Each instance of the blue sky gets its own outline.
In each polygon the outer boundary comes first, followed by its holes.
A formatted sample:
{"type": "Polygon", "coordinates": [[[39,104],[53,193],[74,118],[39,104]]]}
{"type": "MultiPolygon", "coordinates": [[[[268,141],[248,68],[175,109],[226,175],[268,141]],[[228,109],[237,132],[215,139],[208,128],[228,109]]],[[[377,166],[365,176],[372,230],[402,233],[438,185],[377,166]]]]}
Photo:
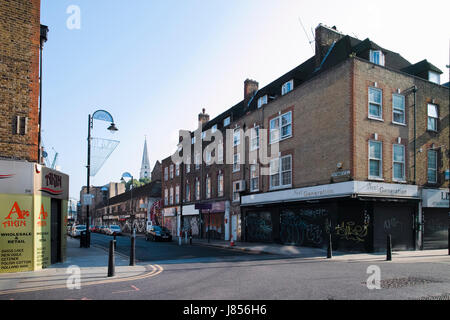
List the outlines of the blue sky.
{"type": "Polygon", "coordinates": [[[300,17],[311,39],[311,31],[320,23],[337,27],[339,31],[362,39],[369,38],[385,48],[398,52],[412,63],[427,59],[445,72],[441,79],[442,83],[448,82],[449,46],[450,34],[447,14],[450,9],[449,1],[377,1],[372,4],[360,1],[246,0],[211,1],[201,0],[69,0],[42,0],[40,22],[50,27],[49,39],[44,48],[43,109],[43,142],[51,154],[54,148],[59,154],[58,164],[64,172],[70,175],[70,196],[78,198],[81,186],[86,184],[87,127],[88,115],[99,109],[105,109],[111,113],[119,129],[118,133],[111,135],[106,129],[108,124],[98,121],[94,123],[93,136],[121,140],[120,144],[97,175],[90,180],[93,185],[103,185],[111,181],[119,181],[123,172],[128,171],[138,177],[141,163],[144,139],[147,135],[151,165],[171,154],[176,143],[178,128],[195,130],[199,111],[204,107],[212,118],[243,99],[243,83],[246,78],[256,79],[263,87],[312,56],[313,52],[299,21],[300,17]],[[70,5],[77,5],[81,11],[81,29],[69,30],[65,24],[70,15],[65,12],[70,5]]]}

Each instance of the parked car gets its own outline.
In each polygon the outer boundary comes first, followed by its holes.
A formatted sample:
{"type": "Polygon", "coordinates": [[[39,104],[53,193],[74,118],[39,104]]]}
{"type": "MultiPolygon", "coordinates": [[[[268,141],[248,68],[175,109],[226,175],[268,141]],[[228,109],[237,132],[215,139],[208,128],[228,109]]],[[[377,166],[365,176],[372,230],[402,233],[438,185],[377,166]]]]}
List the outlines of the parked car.
{"type": "Polygon", "coordinates": [[[121,227],[117,225],[111,225],[107,230],[107,234],[112,235],[121,235],[121,227]]]}
{"type": "Polygon", "coordinates": [[[104,234],[106,234],[107,230],[108,227],[104,225],[103,225],[99,227],[99,231],[97,232],[104,234]]]}
{"type": "Polygon", "coordinates": [[[77,225],[72,228],[72,234],[71,232],[72,237],[76,238],[79,237],[80,237],[82,231],[86,231],[86,225],[77,225]]]}
{"type": "Polygon", "coordinates": [[[172,240],[172,236],[170,232],[167,228],[158,226],[153,226],[148,230],[146,231],[145,236],[146,240],[157,241],[167,241],[171,242],[172,240]]]}
{"type": "Polygon", "coordinates": [[[71,235],[73,225],[68,225],[67,228],[67,235],[71,236],[69,235],[71,235]]]}

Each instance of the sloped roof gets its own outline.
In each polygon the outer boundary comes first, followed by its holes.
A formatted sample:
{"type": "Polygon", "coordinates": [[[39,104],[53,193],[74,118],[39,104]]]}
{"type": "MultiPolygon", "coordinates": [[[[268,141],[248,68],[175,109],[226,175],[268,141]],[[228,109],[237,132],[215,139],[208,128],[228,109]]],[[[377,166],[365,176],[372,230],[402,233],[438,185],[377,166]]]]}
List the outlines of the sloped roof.
{"type": "Polygon", "coordinates": [[[441,70],[429,62],[425,59],[417,63],[406,67],[402,69],[403,72],[408,73],[412,75],[416,75],[421,73],[425,71],[432,71],[440,74],[444,73],[441,70]]]}

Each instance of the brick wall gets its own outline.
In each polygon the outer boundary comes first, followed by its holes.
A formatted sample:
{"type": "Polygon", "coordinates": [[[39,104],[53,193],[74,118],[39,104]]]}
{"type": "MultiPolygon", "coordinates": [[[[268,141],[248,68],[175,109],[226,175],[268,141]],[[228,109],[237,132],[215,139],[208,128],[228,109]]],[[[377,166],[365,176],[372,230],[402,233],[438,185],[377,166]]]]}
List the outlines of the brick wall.
{"type": "Polygon", "coordinates": [[[0,157],[22,159],[30,161],[37,161],[38,147],[38,112],[39,90],[39,56],[40,34],[40,0],[9,0],[0,2],[0,127],[0,157]],[[16,134],[17,116],[28,118],[27,124],[28,129],[26,134],[16,134]]]}
{"type": "Polygon", "coordinates": [[[406,148],[406,182],[414,183],[414,96],[411,91],[405,91],[416,84],[418,90],[416,97],[416,181],[418,185],[433,187],[449,187],[444,178],[444,171],[448,169],[449,135],[449,128],[448,124],[449,110],[448,88],[414,77],[360,60],[355,59],[355,87],[354,104],[355,112],[354,116],[355,122],[355,180],[368,180],[368,140],[374,138],[374,133],[378,133],[378,140],[383,143],[383,180],[388,183],[393,182],[392,163],[392,152],[393,144],[397,144],[398,136],[406,148]],[[368,87],[374,87],[375,83],[383,93],[383,121],[368,119],[368,87]],[[433,185],[427,185],[427,150],[431,148],[432,143],[439,148],[439,164],[438,183],[433,185]],[[406,125],[400,125],[393,123],[393,115],[392,96],[399,91],[405,94],[406,125]],[[438,133],[427,131],[427,104],[434,102],[439,108],[439,116],[438,133]]]}

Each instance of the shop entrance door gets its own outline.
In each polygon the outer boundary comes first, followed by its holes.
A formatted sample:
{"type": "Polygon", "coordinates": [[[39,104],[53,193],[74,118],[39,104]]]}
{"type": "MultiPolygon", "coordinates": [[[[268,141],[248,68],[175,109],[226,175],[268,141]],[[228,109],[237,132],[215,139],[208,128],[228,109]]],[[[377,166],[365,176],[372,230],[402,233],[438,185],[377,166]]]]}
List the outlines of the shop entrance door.
{"type": "Polygon", "coordinates": [[[62,227],[61,210],[61,200],[55,199],[51,199],[51,264],[57,263],[62,261],[61,258],[61,231],[62,227]]]}

